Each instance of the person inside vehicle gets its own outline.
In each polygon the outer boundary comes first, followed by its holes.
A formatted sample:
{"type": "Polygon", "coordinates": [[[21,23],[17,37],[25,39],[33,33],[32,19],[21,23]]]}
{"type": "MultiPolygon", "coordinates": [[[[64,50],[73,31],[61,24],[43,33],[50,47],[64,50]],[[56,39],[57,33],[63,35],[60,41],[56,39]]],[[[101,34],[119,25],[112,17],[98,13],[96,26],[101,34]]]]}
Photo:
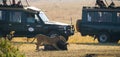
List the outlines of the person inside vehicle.
{"type": "Polygon", "coordinates": [[[7,0],[2,0],[3,4],[3,5],[7,5],[7,0]]]}
{"type": "Polygon", "coordinates": [[[27,22],[30,23],[35,23],[35,20],[34,15],[30,15],[30,13],[27,18],[27,22]]]}
{"type": "Polygon", "coordinates": [[[116,7],[115,6],[115,3],[113,2],[107,7],[112,8],[116,7]]]}
{"type": "Polygon", "coordinates": [[[96,5],[97,5],[101,8],[105,8],[106,6],[104,2],[102,1],[104,0],[96,0],[96,5]]]}
{"type": "Polygon", "coordinates": [[[16,4],[16,1],[14,0],[12,0],[12,2],[11,6],[15,6],[18,7],[23,6],[21,4],[21,0],[19,0],[16,4]]]}

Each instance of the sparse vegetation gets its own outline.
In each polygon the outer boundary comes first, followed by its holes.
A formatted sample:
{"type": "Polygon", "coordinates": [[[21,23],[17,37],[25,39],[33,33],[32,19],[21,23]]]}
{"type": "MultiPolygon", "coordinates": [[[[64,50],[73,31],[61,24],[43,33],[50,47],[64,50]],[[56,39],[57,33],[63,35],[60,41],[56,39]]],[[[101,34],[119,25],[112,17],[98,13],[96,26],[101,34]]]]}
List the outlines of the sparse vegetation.
{"type": "Polygon", "coordinates": [[[16,48],[13,46],[12,45],[9,41],[2,38],[0,40],[0,57],[25,57],[25,55],[21,53],[20,52],[18,48],[16,48]]]}

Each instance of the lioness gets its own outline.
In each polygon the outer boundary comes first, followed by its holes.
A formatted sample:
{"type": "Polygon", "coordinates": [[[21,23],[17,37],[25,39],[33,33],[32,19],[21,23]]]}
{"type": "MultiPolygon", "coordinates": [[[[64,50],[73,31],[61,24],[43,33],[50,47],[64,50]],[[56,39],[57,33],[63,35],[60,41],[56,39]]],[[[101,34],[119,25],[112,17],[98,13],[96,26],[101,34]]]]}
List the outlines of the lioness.
{"type": "Polygon", "coordinates": [[[53,38],[51,38],[45,35],[39,34],[34,37],[37,38],[36,49],[37,50],[39,50],[39,46],[42,45],[51,45],[57,49],[58,50],[62,50],[57,46],[57,42],[60,40],[64,41],[65,43],[66,41],[66,39],[62,36],[57,36],[53,38]]]}

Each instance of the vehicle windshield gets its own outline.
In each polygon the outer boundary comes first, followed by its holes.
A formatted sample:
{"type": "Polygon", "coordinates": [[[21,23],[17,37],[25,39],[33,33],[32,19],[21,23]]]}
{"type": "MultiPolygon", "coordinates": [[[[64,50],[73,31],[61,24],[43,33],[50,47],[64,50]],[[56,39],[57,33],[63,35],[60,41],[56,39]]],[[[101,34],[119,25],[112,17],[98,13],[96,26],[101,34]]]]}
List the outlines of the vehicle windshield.
{"type": "Polygon", "coordinates": [[[39,15],[44,22],[48,22],[49,20],[45,14],[44,12],[40,11],[39,15]]]}

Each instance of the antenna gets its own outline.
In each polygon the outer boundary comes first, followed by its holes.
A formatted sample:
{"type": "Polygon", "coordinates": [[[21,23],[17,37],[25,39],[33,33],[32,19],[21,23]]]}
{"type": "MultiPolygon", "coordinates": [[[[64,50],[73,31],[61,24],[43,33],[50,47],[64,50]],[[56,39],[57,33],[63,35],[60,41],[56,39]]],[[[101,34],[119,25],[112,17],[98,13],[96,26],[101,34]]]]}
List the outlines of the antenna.
{"type": "Polygon", "coordinates": [[[28,2],[28,0],[26,0],[27,5],[30,6],[28,2]]]}
{"type": "Polygon", "coordinates": [[[72,16],[70,19],[70,23],[72,26],[72,16]]]}
{"type": "Polygon", "coordinates": [[[72,17],[70,19],[71,23],[70,27],[71,25],[71,30],[75,30],[74,27],[73,23],[72,22],[72,17]]]}

